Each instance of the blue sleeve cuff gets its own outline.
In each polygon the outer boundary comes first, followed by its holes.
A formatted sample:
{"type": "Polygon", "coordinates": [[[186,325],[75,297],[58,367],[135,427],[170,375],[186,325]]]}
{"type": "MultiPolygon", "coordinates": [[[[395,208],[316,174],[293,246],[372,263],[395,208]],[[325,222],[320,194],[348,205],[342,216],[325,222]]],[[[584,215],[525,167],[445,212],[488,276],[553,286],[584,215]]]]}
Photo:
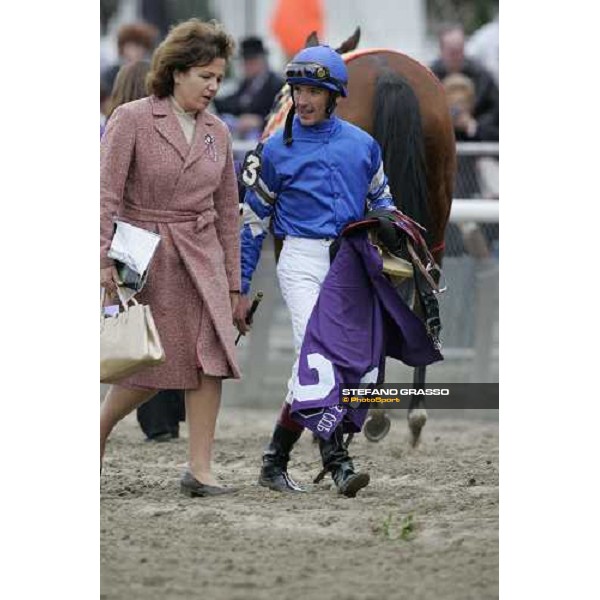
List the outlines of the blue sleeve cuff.
{"type": "Polygon", "coordinates": [[[371,210],[386,209],[391,210],[395,210],[396,208],[392,198],[388,197],[383,197],[371,202],[370,207],[371,210]]]}
{"type": "Polygon", "coordinates": [[[242,278],[241,293],[243,295],[248,295],[250,291],[251,286],[251,282],[249,280],[243,279],[242,278]]]}

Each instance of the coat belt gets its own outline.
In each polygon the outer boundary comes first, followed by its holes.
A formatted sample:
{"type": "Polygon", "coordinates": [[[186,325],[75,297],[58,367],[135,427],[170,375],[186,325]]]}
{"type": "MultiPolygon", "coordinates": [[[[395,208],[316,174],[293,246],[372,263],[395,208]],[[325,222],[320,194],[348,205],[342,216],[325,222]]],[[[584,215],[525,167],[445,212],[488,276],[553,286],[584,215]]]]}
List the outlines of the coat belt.
{"type": "Polygon", "coordinates": [[[208,208],[199,213],[182,211],[177,211],[161,209],[153,209],[130,205],[125,205],[119,215],[124,218],[142,222],[165,223],[171,223],[196,222],[196,232],[200,231],[217,220],[218,216],[214,208],[208,208]]]}

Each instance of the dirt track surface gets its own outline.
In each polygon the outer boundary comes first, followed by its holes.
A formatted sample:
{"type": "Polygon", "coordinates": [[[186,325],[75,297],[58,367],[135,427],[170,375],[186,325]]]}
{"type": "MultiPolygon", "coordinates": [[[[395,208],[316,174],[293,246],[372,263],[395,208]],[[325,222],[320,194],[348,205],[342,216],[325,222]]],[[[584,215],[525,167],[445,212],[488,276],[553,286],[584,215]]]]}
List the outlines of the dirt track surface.
{"type": "MultiPolygon", "coordinates": [[[[406,422],[394,419],[390,434],[379,444],[370,443],[360,434],[350,446],[357,466],[371,472],[371,484],[353,500],[336,495],[329,476],[309,494],[289,496],[270,491],[256,485],[262,450],[269,437],[277,410],[256,410],[225,407],[220,414],[215,449],[216,472],[222,482],[243,485],[239,493],[221,498],[189,499],[179,493],[178,481],[186,459],[185,429],[181,440],[160,444],[144,442],[133,415],[117,426],[109,442],[101,482],[101,598],[108,600],[190,599],[221,600],[304,599],[347,600],[392,598],[478,600],[498,598],[498,420],[436,417],[431,410],[421,447],[409,450],[406,422]]],[[[305,432],[292,456],[290,472],[301,484],[309,484],[320,469],[319,451],[305,432]]]]}

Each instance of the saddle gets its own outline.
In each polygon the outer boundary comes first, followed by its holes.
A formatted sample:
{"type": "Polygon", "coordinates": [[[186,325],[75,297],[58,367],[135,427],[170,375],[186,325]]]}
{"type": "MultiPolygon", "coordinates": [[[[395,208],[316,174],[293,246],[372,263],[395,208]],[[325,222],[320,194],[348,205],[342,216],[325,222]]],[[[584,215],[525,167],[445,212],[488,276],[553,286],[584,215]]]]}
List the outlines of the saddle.
{"type": "Polygon", "coordinates": [[[376,210],[367,214],[365,218],[350,224],[341,232],[343,237],[366,229],[370,241],[382,258],[383,272],[390,277],[396,286],[405,280],[412,279],[420,302],[427,331],[437,350],[442,349],[439,337],[441,326],[438,301],[435,295],[444,292],[447,287],[443,283],[443,273],[433,257],[421,232],[425,231],[423,227],[399,210],[376,210]]]}
{"type": "Polygon", "coordinates": [[[410,261],[390,253],[386,248],[379,243],[375,234],[371,230],[368,233],[369,240],[376,249],[382,259],[383,267],[383,272],[398,283],[405,279],[409,279],[414,277],[414,270],[413,265],[410,261]]]}

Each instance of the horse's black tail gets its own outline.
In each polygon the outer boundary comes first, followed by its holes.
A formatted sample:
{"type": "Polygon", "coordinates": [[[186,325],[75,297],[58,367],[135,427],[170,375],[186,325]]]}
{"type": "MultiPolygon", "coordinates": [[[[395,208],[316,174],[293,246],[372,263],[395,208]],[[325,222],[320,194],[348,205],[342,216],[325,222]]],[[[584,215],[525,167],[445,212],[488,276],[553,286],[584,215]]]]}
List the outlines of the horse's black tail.
{"type": "MultiPolygon", "coordinates": [[[[383,152],[384,168],[389,181],[390,189],[398,208],[429,230],[430,220],[428,201],[424,139],[418,101],[414,92],[406,80],[389,70],[379,75],[376,83],[374,137],[380,145],[383,152]]],[[[426,240],[431,241],[428,234],[426,240]]]]}

